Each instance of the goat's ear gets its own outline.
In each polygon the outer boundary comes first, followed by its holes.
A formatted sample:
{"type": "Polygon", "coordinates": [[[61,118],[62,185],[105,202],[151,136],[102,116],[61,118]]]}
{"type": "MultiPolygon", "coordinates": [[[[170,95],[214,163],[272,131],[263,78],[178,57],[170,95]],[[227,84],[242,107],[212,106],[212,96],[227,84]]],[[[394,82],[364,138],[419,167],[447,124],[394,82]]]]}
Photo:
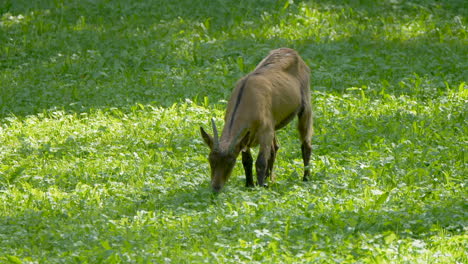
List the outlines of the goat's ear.
{"type": "Polygon", "coordinates": [[[200,129],[201,135],[204,141],[210,148],[211,150],[213,147],[213,137],[208,134],[203,128],[203,127],[200,126],[200,129]]]}

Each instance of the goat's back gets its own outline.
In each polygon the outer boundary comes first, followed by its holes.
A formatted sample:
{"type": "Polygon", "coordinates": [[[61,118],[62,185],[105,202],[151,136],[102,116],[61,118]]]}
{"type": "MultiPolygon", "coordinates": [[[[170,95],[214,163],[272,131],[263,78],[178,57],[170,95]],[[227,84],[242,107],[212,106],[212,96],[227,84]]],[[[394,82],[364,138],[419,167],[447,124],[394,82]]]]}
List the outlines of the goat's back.
{"type": "Polygon", "coordinates": [[[288,123],[293,116],[310,100],[309,83],[310,70],[295,50],[287,48],[282,48],[271,51],[257,66],[255,70],[240,80],[233,92],[229,101],[225,117],[225,121],[229,131],[232,129],[236,131],[247,124],[270,122],[270,126],[279,128],[288,123]]]}
{"type": "Polygon", "coordinates": [[[264,73],[268,71],[282,71],[287,72],[293,75],[304,75],[309,76],[310,70],[303,60],[295,50],[288,48],[279,48],[270,52],[268,56],[263,59],[257,66],[253,72],[253,74],[260,74],[264,73]]]}

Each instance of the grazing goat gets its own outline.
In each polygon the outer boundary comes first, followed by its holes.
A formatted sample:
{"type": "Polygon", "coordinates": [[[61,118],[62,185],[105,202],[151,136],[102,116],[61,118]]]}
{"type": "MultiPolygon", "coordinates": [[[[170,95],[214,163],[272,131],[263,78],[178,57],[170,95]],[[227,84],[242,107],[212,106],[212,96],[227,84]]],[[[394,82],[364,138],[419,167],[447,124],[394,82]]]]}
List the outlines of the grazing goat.
{"type": "Polygon", "coordinates": [[[302,157],[304,164],[303,181],[307,181],[310,173],[308,166],[311,154],[312,120],[311,98],[309,83],[310,70],[295,50],[287,48],[281,48],[272,51],[258,65],[253,72],[239,80],[228,103],[224,120],[225,125],[220,138],[214,120],[211,120],[214,136],[210,135],[200,126],[201,135],[204,141],[210,147],[209,161],[211,169],[211,186],[215,192],[219,192],[227,181],[233,169],[238,155],[242,151],[242,162],[246,176],[246,187],[254,186],[252,171],[253,160],[250,148],[260,144],[259,154],[256,161],[257,185],[266,186],[265,179],[271,176],[274,162],[279,147],[276,140],[275,131],[285,126],[297,115],[299,120],[298,125],[301,142],[302,157]]]}

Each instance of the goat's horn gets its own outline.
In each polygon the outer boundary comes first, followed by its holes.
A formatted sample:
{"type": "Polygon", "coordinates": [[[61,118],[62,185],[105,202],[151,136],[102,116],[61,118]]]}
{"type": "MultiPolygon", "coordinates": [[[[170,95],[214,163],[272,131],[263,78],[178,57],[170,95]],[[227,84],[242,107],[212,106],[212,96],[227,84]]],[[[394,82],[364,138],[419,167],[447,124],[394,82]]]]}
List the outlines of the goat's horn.
{"type": "Polygon", "coordinates": [[[219,142],[218,131],[216,127],[215,120],[214,122],[214,118],[211,119],[212,125],[214,136],[213,135],[214,144],[214,148],[219,148],[219,142]]]}

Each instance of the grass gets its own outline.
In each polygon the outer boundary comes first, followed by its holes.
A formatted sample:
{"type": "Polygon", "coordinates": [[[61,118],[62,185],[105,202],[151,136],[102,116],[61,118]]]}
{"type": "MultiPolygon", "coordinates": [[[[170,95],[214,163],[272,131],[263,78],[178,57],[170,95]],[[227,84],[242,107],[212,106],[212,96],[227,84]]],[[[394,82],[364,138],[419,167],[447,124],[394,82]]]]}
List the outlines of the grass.
{"type": "Polygon", "coordinates": [[[467,127],[468,74],[467,7],[464,1],[292,1],[33,1],[7,1],[0,2],[0,263],[404,263],[467,263],[467,127]],[[295,125],[288,126],[278,134],[281,146],[275,167],[277,181],[268,188],[245,189],[240,161],[223,193],[214,197],[209,188],[207,152],[198,133],[199,125],[209,127],[209,118],[215,117],[220,127],[227,98],[236,80],[254,68],[269,50],[284,46],[296,48],[311,67],[315,130],[312,162],[313,181],[301,183],[302,164],[295,125]]]}

